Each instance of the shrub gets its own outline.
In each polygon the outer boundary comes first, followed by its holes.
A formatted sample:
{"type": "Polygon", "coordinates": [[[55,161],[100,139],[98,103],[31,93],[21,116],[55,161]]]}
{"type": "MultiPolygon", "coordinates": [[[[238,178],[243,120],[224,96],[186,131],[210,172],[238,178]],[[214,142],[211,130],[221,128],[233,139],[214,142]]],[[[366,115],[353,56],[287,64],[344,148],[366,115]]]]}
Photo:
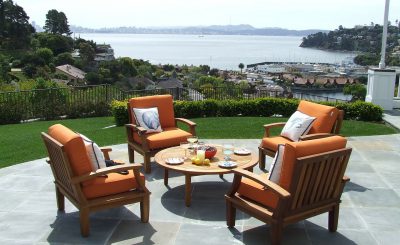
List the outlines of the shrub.
{"type": "Polygon", "coordinates": [[[118,126],[122,126],[129,123],[129,118],[127,108],[127,101],[121,101],[113,100],[111,103],[111,112],[115,120],[116,125],[118,126]]]}
{"type": "MultiPolygon", "coordinates": [[[[225,116],[223,117],[238,116],[262,116],[267,117],[277,115],[288,117],[296,111],[300,100],[294,99],[272,98],[259,98],[261,99],[247,100],[215,100],[193,101],[174,101],[174,106],[175,116],[187,118],[225,116]]],[[[366,102],[358,101],[353,103],[344,103],[322,102],[320,103],[323,104],[333,106],[345,111],[345,119],[359,120],[364,121],[381,121],[382,119],[383,111],[381,107],[366,102]]],[[[111,109],[117,125],[120,126],[128,123],[127,102],[125,101],[113,101],[111,105],[111,109]]]]}

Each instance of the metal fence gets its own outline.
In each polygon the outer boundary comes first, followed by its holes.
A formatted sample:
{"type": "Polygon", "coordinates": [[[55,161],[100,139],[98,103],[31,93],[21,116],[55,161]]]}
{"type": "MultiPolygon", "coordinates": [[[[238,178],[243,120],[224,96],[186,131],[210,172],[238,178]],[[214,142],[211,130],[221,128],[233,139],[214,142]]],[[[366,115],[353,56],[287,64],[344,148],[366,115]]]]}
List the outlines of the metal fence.
{"type": "MultiPolygon", "coordinates": [[[[198,101],[208,99],[224,100],[227,99],[251,99],[267,97],[282,97],[285,95],[280,91],[274,91],[256,90],[236,88],[209,88],[205,89],[185,88],[177,88],[146,90],[141,90],[123,91],[111,85],[100,85],[96,86],[91,86],[45,89],[14,92],[0,92],[0,124],[16,122],[23,120],[34,119],[38,118],[45,119],[51,119],[66,116],[71,118],[91,116],[100,116],[109,115],[109,105],[112,100],[124,100],[133,97],[161,94],[172,94],[175,100],[183,100],[198,101]]],[[[330,101],[343,102],[337,99],[312,95],[311,97],[304,93],[294,93],[293,98],[308,99],[319,101],[330,101]]]]}

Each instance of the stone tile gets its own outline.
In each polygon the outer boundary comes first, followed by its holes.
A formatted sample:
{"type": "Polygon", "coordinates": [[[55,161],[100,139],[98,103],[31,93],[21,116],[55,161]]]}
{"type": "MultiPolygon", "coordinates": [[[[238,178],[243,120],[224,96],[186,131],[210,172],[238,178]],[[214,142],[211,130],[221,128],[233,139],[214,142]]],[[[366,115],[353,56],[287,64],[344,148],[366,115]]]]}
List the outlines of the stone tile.
{"type": "Polygon", "coordinates": [[[0,238],[7,240],[14,240],[23,242],[28,241],[33,243],[39,240],[46,232],[50,232],[52,228],[51,226],[55,218],[45,213],[41,214],[29,213],[9,212],[0,219],[0,238]]]}
{"type": "MultiPolygon", "coordinates": [[[[366,230],[367,227],[356,210],[356,208],[340,207],[339,216],[338,228],[339,230],[346,229],[353,229],[366,230]]],[[[323,213],[323,214],[309,218],[305,223],[305,227],[309,230],[310,229],[321,229],[328,230],[328,213],[323,213]]]]}
{"type": "Polygon", "coordinates": [[[371,190],[361,191],[352,191],[350,195],[350,197],[355,207],[360,207],[400,207],[400,197],[391,189],[369,189],[371,190]]]}
{"type": "Polygon", "coordinates": [[[40,242],[56,243],[77,244],[104,244],[107,240],[112,234],[119,222],[118,220],[113,220],[111,219],[107,220],[91,218],[90,221],[90,235],[85,238],[81,236],[79,218],[66,215],[61,215],[63,216],[58,217],[52,225],[52,230],[46,234],[41,238],[40,242]]]}
{"type": "Polygon", "coordinates": [[[12,175],[8,175],[1,178],[0,179],[0,190],[26,191],[32,192],[37,191],[38,191],[43,187],[46,185],[52,184],[52,179],[48,178],[44,178],[40,176],[30,176],[12,175]]]}
{"type": "Polygon", "coordinates": [[[383,179],[387,182],[390,187],[394,189],[400,189],[400,174],[399,174],[386,173],[382,174],[383,179]]]}
{"type": "Polygon", "coordinates": [[[306,231],[313,245],[357,245],[355,244],[371,245],[378,244],[376,241],[368,231],[352,230],[340,230],[336,232],[330,232],[326,230],[314,229],[306,231]]]}
{"type": "Polygon", "coordinates": [[[364,208],[359,208],[358,210],[368,229],[372,231],[388,231],[399,230],[400,224],[400,206],[393,208],[369,208],[371,207],[364,208]]]}
{"type": "MultiPolygon", "coordinates": [[[[255,227],[244,226],[242,235],[243,237],[243,243],[247,245],[271,244],[270,230],[268,225],[259,226],[255,227]]],[[[305,230],[293,227],[286,227],[283,231],[282,240],[282,244],[289,245],[293,244],[294,245],[300,244],[304,245],[311,244],[308,238],[307,234],[305,230]]]]}
{"type": "MultiPolygon", "coordinates": [[[[216,225],[225,226],[226,224],[226,206],[225,202],[221,202],[199,201],[192,201],[191,205],[186,211],[184,215],[185,216],[184,223],[203,224],[207,224],[211,225],[212,224],[216,225]]],[[[238,212],[236,216],[236,224],[241,225],[243,218],[239,212],[238,212]]]]}
{"type": "Polygon", "coordinates": [[[380,177],[380,176],[375,173],[352,173],[350,179],[351,177],[351,182],[353,185],[357,185],[364,188],[368,189],[373,188],[389,188],[389,187],[380,177]]]}
{"type": "MultiPolygon", "coordinates": [[[[350,176],[354,173],[375,173],[374,170],[370,164],[365,161],[358,161],[350,160],[347,167],[346,171],[346,175],[348,175],[352,180],[352,176],[350,176]]],[[[352,154],[353,156],[353,153],[352,154]]]]}
{"type": "Polygon", "coordinates": [[[112,235],[108,241],[109,244],[161,244],[159,245],[175,244],[175,241],[180,225],[179,223],[163,222],[153,222],[144,224],[137,221],[121,221],[116,228],[112,235]]]}
{"type": "MultiPolygon", "coordinates": [[[[184,215],[187,209],[184,203],[184,200],[163,199],[157,198],[150,198],[150,222],[180,222],[184,219],[184,215]]],[[[125,220],[140,219],[140,204],[132,204],[126,206],[127,212],[123,218],[121,218],[125,220]]]]}
{"type": "Polygon", "coordinates": [[[206,244],[210,245],[231,244],[241,244],[241,235],[239,231],[235,229],[229,229],[225,227],[209,225],[191,224],[182,224],[176,238],[175,245],[185,245],[189,244],[194,245],[198,244],[201,245],[206,244]]]}
{"type": "Polygon", "coordinates": [[[4,190],[0,190],[1,201],[0,202],[0,211],[11,211],[17,208],[22,202],[30,197],[30,196],[34,194],[30,192],[12,191],[4,190]]]}
{"type": "Polygon", "coordinates": [[[394,241],[398,241],[399,238],[400,230],[392,231],[376,231],[372,230],[372,234],[378,242],[380,244],[394,244],[394,241]]]}
{"type": "Polygon", "coordinates": [[[395,159],[386,158],[383,154],[380,162],[376,161],[372,164],[371,165],[377,173],[392,173],[400,174],[400,163],[399,158],[400,160],[400,155],[395,159]],[[385,159],[387,160],[382,160],[385,159]]]}

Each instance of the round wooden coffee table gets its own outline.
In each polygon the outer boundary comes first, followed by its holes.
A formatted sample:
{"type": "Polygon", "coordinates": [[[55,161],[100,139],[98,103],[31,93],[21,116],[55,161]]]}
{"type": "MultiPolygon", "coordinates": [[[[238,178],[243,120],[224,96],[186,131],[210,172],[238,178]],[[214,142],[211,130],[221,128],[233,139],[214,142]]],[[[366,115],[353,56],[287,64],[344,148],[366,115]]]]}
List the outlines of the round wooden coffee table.
{"type": "MultiPolygon", "coordinates": [[[[191,177],[201,175],[211,175],[218,174],[221,176],[224,174],[230,173],[232,168],[223,168],[218,165],[220,161],[224,161],[223,152],[223,147],[218,145],[214,145],[217,149],[217,153],[211,160],[210,166],[206,166],[204,165],[200,166],[192,164],[190,158],[194,156],[188,153],[189,159],[186,159],[183,163],[178,165],[174,165],[166,163],[166,159],[173,157],[179,157],[184,155],[184,149],[178,146],[165,149],[159,152],[155,155],[155,159],[156,163],[164,167],[164,184],[168,186],[168,171],[172,170],[183,173],[185,176],[185,202],[186,206],[190,206],[191,202],[191,177]]],[[[251,171],[254,166],[258,163],[258,158],[257,154],[252,153],[248,155],[241,155],[231,154],[231,160],[237,164],[236,168],[245,169],[251,171]]]]}

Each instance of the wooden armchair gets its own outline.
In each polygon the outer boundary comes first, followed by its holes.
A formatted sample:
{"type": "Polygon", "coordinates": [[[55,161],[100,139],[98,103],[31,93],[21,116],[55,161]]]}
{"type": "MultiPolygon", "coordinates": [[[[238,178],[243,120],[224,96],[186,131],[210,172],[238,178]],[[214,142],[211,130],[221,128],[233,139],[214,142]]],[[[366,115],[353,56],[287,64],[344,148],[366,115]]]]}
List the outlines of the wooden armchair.
{"type": "Polygon", "coordinates": [[[328,228],[332,232],[336,231],[338,223],[340,198],[346,182],[350,180],[344,175],[351,152],[351,148],[345,148],[346,140],[338,135],[325,138],[313,140],[287,143],[284,150],[283,161],[279,182],[275,183],[271,181],[264,175],[257,175],[245,170],[234,169],[234,180],[230,191],[225,195],[227,208],[227,224],[229,228],[235,226],[235,220],[236,208],[270,225],[272,244],[280,244],[283,227],[289,224],[294,223],[325,212],[329,212],[328,228]]]}
{"type": "Polygon", "coordinates": [[[128,145],[129,162],[134,163],[134,151],[136,151],[144,157],[144,166],[146,174],[151,172],[151,165],[150,158],[152,157],[161,150],[169,147],[178,146],[182,142],[187,141],[188,137],[196,135],[195,128],[196,124],[194,122],[181,118],[175,118],[173,104],[173,99],[171,95],[157,95],[153,96],[131,98],[128,103],[128,111],[130,124],[126,125],[128,145]],[[147,133],[146,129],[138,125],[134,116],[133,108],[150,108],[152,107],[157,107],[158,109],[159,116],[162,132],[152,133],[147,133]],[[182,130],[177,127],[177,122],[182,122],[188,125],[189,129],[189,132],[182,130]]]}
{"type": "MultiPolygon", "coordinates": [[[[96,171],[92,171],[90,161],[83,141],[80,135],[74,132],[60,124],[56,124],[49,128],[48,134],[42,132],[42,137],[48,152],[49,160],[47,160],[53,172],[55,185],[58,210],[64,211],[64,197],[68,198],[70,202],[78,208],[80,215],[81,234],[85,237],[89,235],[89,213],[95,211],[116,207],[132,203],[140,202],[141,221],[147,224],[149,217],[149,199],[150,193],[145,186],[145,180],[143,175],[139,172],[140,164],[123,164],[116,166],[99,169],[96,171]],[[120,171],[128,171],[128,175],[121,175],[120,171]]],[[[110,148],[106,148],[101,150],[103,151],[105,158],[109,160],[109,154],[110,148]]]]}
{"type": "MultiPolygon", "coordinates": [[[[308,140],[335,135],[339,134],[341,128],[344,115],[344,111],[338,109],[334,107],[322,105],[306,101],[301,101],[299,105],[297,110],[308,115],[316,118],[311,127],[307,135],[300,137],[300,140],[308,140]]],[[[268,124],[264,125],[265,131],[264,136],[261,143],[259,147],[259,165],[260,169],[265,169],[265,156],[267,155],[273,158],[277,150],[279,144],[283,144],[287,143],[292,142],[291,140],[282,136],[275,136],[271,137],[270,132],[272,128],[280,127],[284,127],[286,123],[284,121],[280,123],[276,123],[268,124]]]]}

